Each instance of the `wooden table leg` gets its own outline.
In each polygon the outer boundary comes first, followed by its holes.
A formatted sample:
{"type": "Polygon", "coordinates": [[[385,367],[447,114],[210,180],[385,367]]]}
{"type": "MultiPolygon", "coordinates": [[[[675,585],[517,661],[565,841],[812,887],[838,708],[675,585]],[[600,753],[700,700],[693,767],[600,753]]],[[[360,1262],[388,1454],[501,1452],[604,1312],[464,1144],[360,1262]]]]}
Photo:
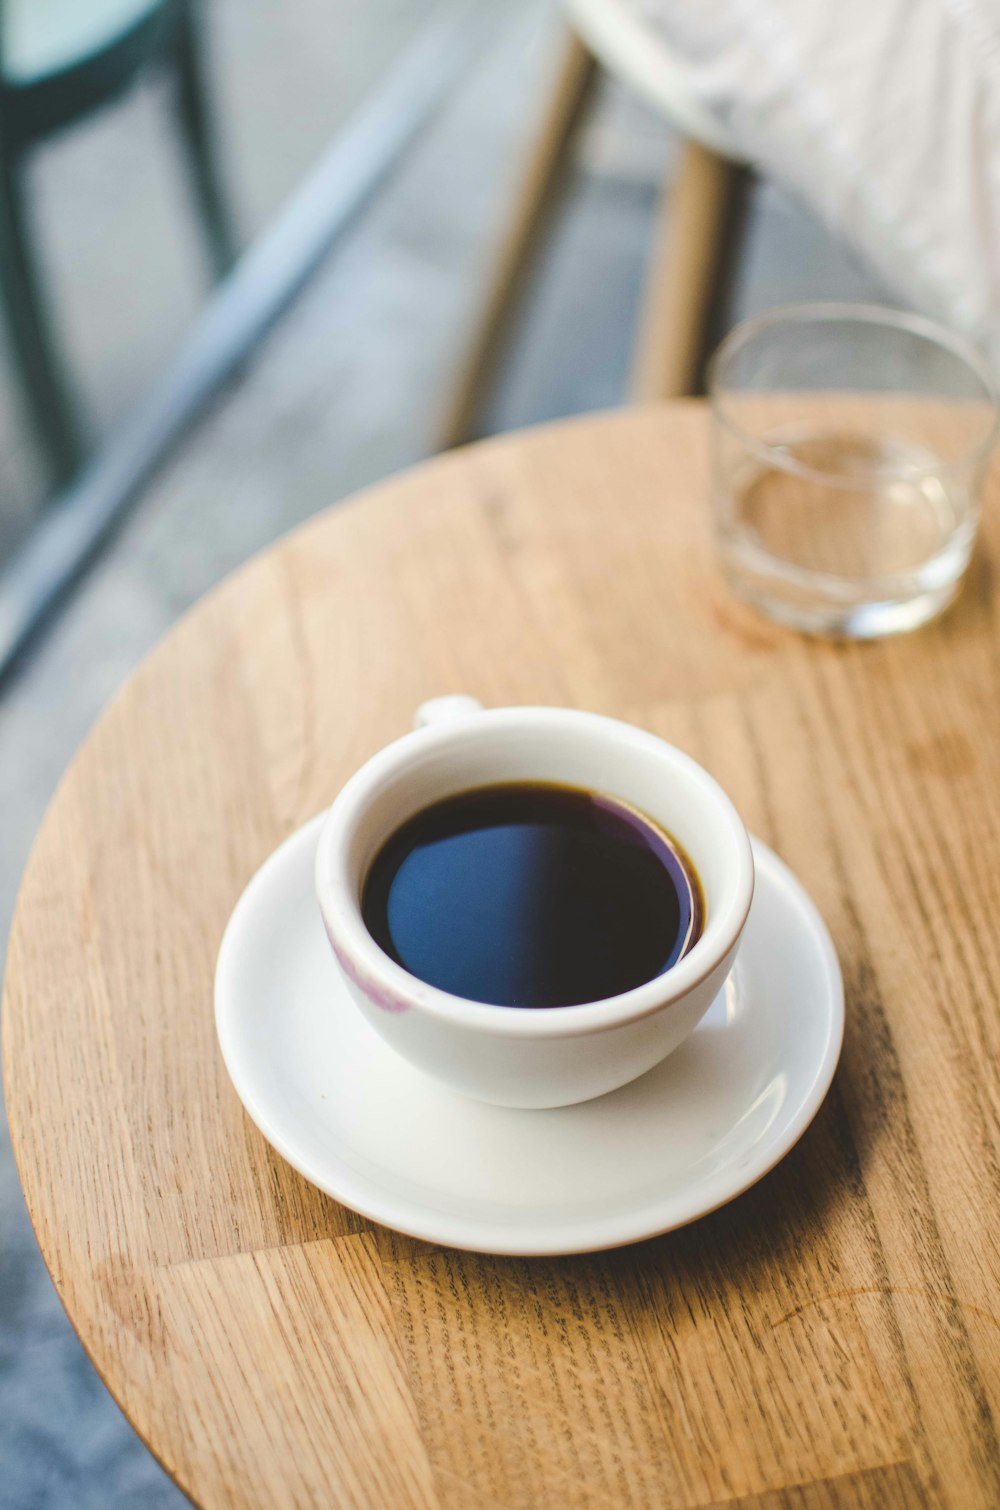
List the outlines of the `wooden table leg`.
{"type": "Polygon", "coordinates": [[[717,330],[716,316],[724,300],[736,262],[751,175],[749,170],[695,141],[683,141],[678,165],[664,189],[657,236],[651,259],[645,302],[639,324],[631,394],[637,401],[656,401],[700,392],[704,363],[717,330]]]}
{"type": "Polygon", "coordinates": [[[469,438],[503,349],[505,335],[534,256],[555,209],[566,174],[571,148],[598,76],[598,62],[573,31],[568,33],[555,87],[529,157],[473,335],[441,425],[437,444],[445,450],[469,438]]]}

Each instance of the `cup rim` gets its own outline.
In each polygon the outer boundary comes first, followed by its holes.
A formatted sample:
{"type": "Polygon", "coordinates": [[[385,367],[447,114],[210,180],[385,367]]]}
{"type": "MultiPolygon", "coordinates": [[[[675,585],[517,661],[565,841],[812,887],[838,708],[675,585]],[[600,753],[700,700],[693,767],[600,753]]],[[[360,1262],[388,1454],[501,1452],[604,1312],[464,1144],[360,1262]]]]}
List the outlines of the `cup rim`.
{"type": "Polygon", "coordinates": [[[804,464],[746,431],[729,413],[726,403],[726,388],[722,375],[726,366],[739,351],[768,328],[786,324],[853,322],[887,327],[918,336],[951,353],[971,370],[984,388],[984,401],[992,405],[993,417],[982,438],[958,457],[906,468],[909,477],[934,476],[985,461],[1000,437],[1000,384],[989,363],[970,340],[928,317],[893,307],[852,301],[827,301],[777,306],[738,324],[726,335],[709,360],[706,373],[706,389],[712,417],[751,453],[770,465],[795,476],[850,490],[870,485],[870,478],[853,479],[804,464]]]}
{"type": "Polygon", "coordinates": [[[319,837],[315,870],[317,896],[328,937],[339,964],[361,991],[383,1001],[389,1011],[415,1008],[439,1020],[506,1037],[548,1039],[581,1036],[643,1019],[684,998],[715,971],[738,940],[748,917],[754,886],[754,866],[748,834],[732,802],[717,781],[690,756],[651,733],[614,718],[573,709],[546,707],[506,707],[479,711],[408,733],[378,752],[349,779],[330,808],[319,837]],[[665,973],[613,997],[546,1010],[473,1001],[424,982],[389,957],[369,933],[363,921],[357,889],[351,882],[347,862],[351,841],[371,797],[386,780],[403,773],[414,758],[462,741],[484,719],[493,723],[574,726],[583,731],[623,734],[647,746],[675,770],[682,770],[708,793],[723,822],[732,851],[735,881],[728,903],[712,916],[692,949],[665,973]]]}

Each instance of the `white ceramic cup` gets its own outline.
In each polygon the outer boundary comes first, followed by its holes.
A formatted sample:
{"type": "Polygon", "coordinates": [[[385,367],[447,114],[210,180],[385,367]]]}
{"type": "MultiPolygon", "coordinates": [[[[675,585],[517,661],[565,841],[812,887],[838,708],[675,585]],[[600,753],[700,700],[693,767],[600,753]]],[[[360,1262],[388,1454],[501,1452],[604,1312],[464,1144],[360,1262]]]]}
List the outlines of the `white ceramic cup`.
{"type": "Polygon", "coordinates": [[[416,729],[375,755],[347,782],[329,811],[316,852],[316,883],[323,923],[352,997],[375,1030],[405,1059],[459,1091],[482,1101],[522,1108],[554,1107],[590,1099],[628,1083],[664,1059],[691,1032],[717,995],[730,972],[752,900],[754,873],[749,838],[734,806],[713,778],[688,756],[647,732],[598,714],[539,706],[484,710],[471,698],[441,698],[419,709],[416,729]],[[381,845],[405,820],[440,798],[483,785],[518,780],[552,781],[587,788],[627,801],[667,829],[691,856],[706,898],[703,933],[687,953],[662,975],[611,999],[545,1010],[481,1004],[447,993],[413,976],[385,954],[364,925],[359,901],[366,874],[381,845]]]}

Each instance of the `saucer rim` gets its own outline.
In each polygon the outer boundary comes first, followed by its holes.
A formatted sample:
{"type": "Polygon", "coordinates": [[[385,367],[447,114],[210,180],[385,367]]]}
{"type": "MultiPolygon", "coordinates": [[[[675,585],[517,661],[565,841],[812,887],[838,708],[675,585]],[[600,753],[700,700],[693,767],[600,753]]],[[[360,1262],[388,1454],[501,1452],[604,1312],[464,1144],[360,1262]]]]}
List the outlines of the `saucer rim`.
{"type": "MultiPolygon", "coordinates": [[[[823,974],[827,987],[826,1036],[794,1115],[776,1142],[764,1144],[764,1155],[737,1185],[725,1182],[726,1166],[693,1190],[691,1198],[662,1222],[652,1221],[648,1200],[603,1219],[576,1218],[571,1224],[548,1221],[542,1213],[535,1229],[516,1228],[516,1237],[505,1237],[503,1221],[476,1216],[462,1217],[398,1196],[368,1181],[334,1153],[337,1179],[303,1156],[265,1112],[242,1070],[243,1059],[234,1049],[229,1027],[236,995],[228,986],[244,914],[253,906],[270,873],[288,863],[291,851],[303,850],[303,862],[312,874],[313,849],[326,816],[324,811],[296,830],[262,863],[241,894],[223,932],[216,965],[214,1011],[217,1037],[229,1079],[247,1115],[274,1150],[313,1186],[362,1217],[408,1237],[437,1246],[510,1257],[546,1257],[613,1250],[680,1230],[737,1199],[770,1173],[804,1135],[826,1098],[840,1059],[845,1020],[842,972],[829,931],[811,897],[789,867],[762,841],[750,834],[758,876],[783,887],[807,916],[814,939],[823,957],[823,974]]],[[[528,1109],[516,1114],[537,1117],[551,1113],[528,1109]]]]}

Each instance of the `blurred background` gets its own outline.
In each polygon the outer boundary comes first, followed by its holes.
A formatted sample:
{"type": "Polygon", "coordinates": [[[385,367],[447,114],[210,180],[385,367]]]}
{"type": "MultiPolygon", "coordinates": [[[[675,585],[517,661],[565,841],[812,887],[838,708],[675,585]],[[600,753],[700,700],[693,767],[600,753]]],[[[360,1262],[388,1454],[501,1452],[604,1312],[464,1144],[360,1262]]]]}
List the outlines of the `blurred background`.
{"type": "MultiPolygon", "coordinates": [[[[11,0],[0,11],[7,78],[0,121],[8,201],[0,234],[0,278],[33,280],[44,327],[12,336],[24,302],[0,322],[0,626],[13,645],[12,615],[25,607],[24,570],[59,554],[51,522],[97,500],[126,512],[81,581],[20,652],[0,683],[0,914],[5,938],[20,873],[53,787],[90,723],[133,666],[180,613],[226,572],[301,519],[435,450],[493,263],[565,46],[565,19],[536,0],[429,7],[420,0],[210,0],[196,8],[197,33],[133,34],[151,7],[127,0],[11,0]],[[321,165],[374,176],[347,216],[314,219],[337,173],[308,198],[301,224],[288,224],[288,207],[321,165]],[[226,304],[226,270],[237,251],[250,258],[264,246],[275,252],[226,304]],[[114,59],[69,87],[66,59],[93,51],[95,34],[114,59]],[[184,47],[197,47],[198,97],[177,73],[184,47]],[[24,80],[49,72],[58,86],[28,100],[24,80]],[[25,10],[49,14],[49,30],[33,38],[25,10]]],[[[566,156],[563,196],[524,285],[494,377],[470,428],[484,434],[625,402],[662,190],[680,161],[676,124],[614,72],[606,72],[566,156]]],[[[76,1341],[37,1253],[6,1142],[0,1154],[0,1504],[18,1507],[159,1507],[184,1502],[113,1405],[76,1341]]],[[[875,272],[768,176],[753,186],[727,306],[710,311],[716,331],[751,312],[798,299],[888,298],[875,272]]]]}

